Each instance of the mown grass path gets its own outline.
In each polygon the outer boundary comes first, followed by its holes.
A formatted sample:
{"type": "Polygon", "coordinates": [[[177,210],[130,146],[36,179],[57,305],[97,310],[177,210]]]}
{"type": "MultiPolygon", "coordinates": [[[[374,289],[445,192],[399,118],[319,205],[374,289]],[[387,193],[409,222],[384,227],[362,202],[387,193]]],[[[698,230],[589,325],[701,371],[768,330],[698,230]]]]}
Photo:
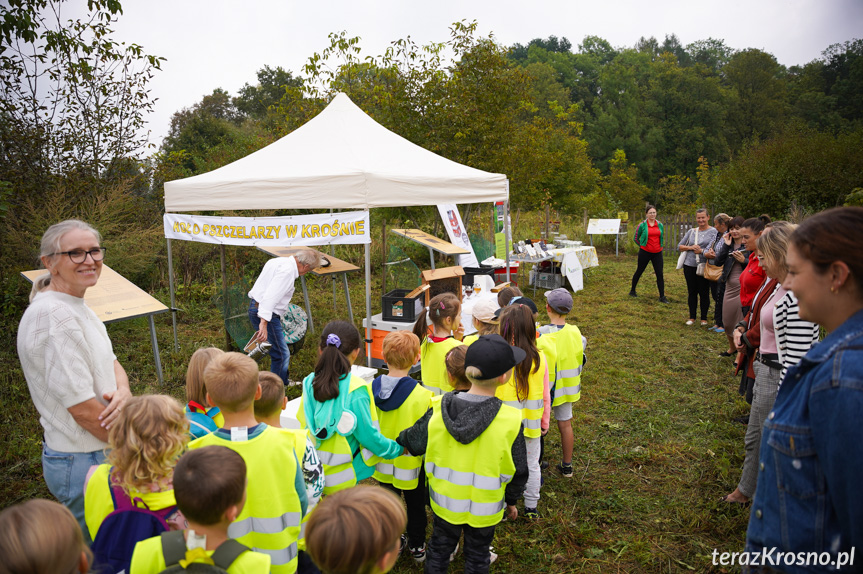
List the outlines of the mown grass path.
{"type": "MultiPolygon", "coordinates": [[[[720,496],[734,489],[742,466],[744,426],[731,420],[748,412],[748,405],[738,397],[729,359],[718,358],[726,339],[699,327],[687,327],[686,292],[682,274],[673,270],[673,258],[666,259],[667,305],[658,303],[654,278],[649,270],[642,278],[637,299],[627,296],[636,258],[629,256],[614,257],[613,251],[600,253],[601,266],[585,272],[585,289],[575,295],[571,319],[588,339],[582,398],[574,407],[575,451],[572,480],[547,470],[536,522],[523,519],[499,525],[493,545],[500,556],[493,572],[722,572],[730,569],[711,566],[711,552],[742,550],[749,510],[717,502],[720,496]]],[[[138,320],[108,326],[116,353],[129,372],[134,392],[163,392],[182,398],[186,362],[196,347],[223,344],[218,310],[209,302],[217,287],[204,286],[181,293],[180,351],[172,352],[170,318],[164,314],[157,321],[166,377],[165,387],[157,387],[145,321],[138,320]]],[[[2,507],[35,496],[48,496],[41,477],[40,453],[41,431],[13,348],[0,350],[0,410],[4,431],[0,440],[0,503],[2,507]]],[[[329,319],[347,317],[342,298],[334,308],[329,280],[311,279],[315,323],[320,329],[329,319]]],[[[315,340],[311,335],[304,350],[292,361],[292,378],[313,370],[315,340]]],[[[554,421],[546,443],[546,456],[553,468],[559,456],[559,437],[554,421]]],[[[357,319],[362,314],[363,288],[359,276],[353,276],[351,288],[357,319]]],[[[396,573],[422,571],[408,557],[400,558],[396,573]]],[[[545,308],[540,289],[536,303],[545,308]]],[[[452,571],[464,566],[459,556],[452,571]]],[[[373,298],[380,292],[379,284],[373,288],[373,298]]]]}

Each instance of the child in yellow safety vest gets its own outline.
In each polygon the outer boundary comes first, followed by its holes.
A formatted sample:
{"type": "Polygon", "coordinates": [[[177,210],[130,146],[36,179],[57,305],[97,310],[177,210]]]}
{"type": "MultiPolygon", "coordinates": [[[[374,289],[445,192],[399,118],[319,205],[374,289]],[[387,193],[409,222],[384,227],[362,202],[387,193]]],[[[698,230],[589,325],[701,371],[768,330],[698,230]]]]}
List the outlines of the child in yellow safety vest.
{"type": "Polygon", "coordinates": [[[225,419],[225,426],[190,443],[189,448],[194,449],[214,445],[224,446],[240,454],[247,465],[247,495],[245,504],[236,519],[228,528],[229,536],[258,552],[270,555],[272,574],[291,574],[297,571],[298,542],[302,520],[307,511],[308,502],[300,462],[304,456],[305,442],[295,435],[256,421],[254,411],[254,401],[261,396],[257,362],[243,354],[232,352],[215,357],[204,372],[209,404],[219,407],[225,419]]]}
{"type": "MultiPolygon", "coordinates": [[[[408,375],[409,371],[418,358],[420,348],[419,339],[412,333],[404,330],[388,333],[383,342],[383,356],[389,368],[389,373],[377,377],[371,385],[382,435],[394,440],[400,432],[410,427],[428,411],[433,394],[408,375]]],[[[407,511],[407,536],[402,535],[402,542],[409,550],[411,556],[418,564],[425,560],[425,536],[427,521],[425,509],[427,496],[426,478],[422,468],[422,456],[401,456],[377,462],[374,477],[384,487],[398,495],[403,495],[407,511]]]]}
{"type": "Polygon", "coordinates": [[[539,462],[541,437],[548,432],[551,405],[548,366],[545,354],[537,349],[535,324],[532,311],[529,307],[515,302],[504,309],[500,316],[501,334],[506,341],[526,351],[527,359],[513,369],[513,375],[506,384],[498,388],[495,394],[506,404],[520,408],[522,413],[529,474],[524,496],[525,516],[529,518],[538,518],[537,505],[540,497],[541,477],[539,462]]]}
{"type": "Polygon", "coordinates": [[[573,300],[571,295],[564,287],[545,292],[547,300],[546,309],[551,323],[539,329],[540,336],[537,342],[538,348],[544,352],[548,360],[550,376],[553,380],[551,396],[553,413],[561,435],[562,459],[557,468],[563,476],[569,478],[573,476],[572,461],[574,437],[572,427],[572,404],[580,399],[581,375],[586,359],[584,351],[587,342],[576,325],[566,323],[566,316],[572,310],[573,300]]]}
{"type": "Polygon", "coordinates": [[[470,391],[445,393],[440,401],[433,401],[431,410],[411,428],[402,432],[397,440],[413,455],[426,454],[425,468],[429,483],[431,506],[435,516],[433,533],[427,549],[425,572],[446,572],[460,536],[464,533],[465,572],[487,573],[491,559],[490,547],[496,525],[501,521],[505,509],[508,519],[515,520],[518,515],[516,504],[523,493],[528,474],[521,411],[505,404],[495,396],[495,390],[509,380],[513,368],[526,358],[526,354],[521,348],[509,345],[500,335],[484,335],[468,347],[465,356],[465,373],[471,383],[470,391]]]}
{"type": "MultiPolygon", "coordinates": [[[[305,551],[305,544],[303,535],[308,518],[322,496],[325,484],[323,466],[313,443],[305,429],[283,429],[283,432],[293,433],[297,440],[306,444],[301,464],[308,502],[308,510],[301,525],[301,531],[298,543],[299,552],[297,570],[299,574],[309,573],[313,574],[318,571],[305,551]]],[[[280,416],[287,404],[284,381],[277,374],[267,371],[259,371],[258,378],[261,389],[261,396],[255,400],[254,406],[255,418],[260,423],[264,423],[271,427],[282,429],[280,416]]]]}
{"type": "Polygon", "coordinates": [[[178,461],[174,474],[174,488],[178,506],[189,524],[184,530],[167,532],[160,536],[147,539],[136,544],[129,574],[158,574],[183,562],[183,569],[192,563],[214,564],[229,574],[252,574],[269,572],[271,562],[268,554],[251,551],[248,547],[229,537],[229,527],[239,516],[245,503],[247,470],[245,462],[240,454],[224,446],[208,446],[186,452],[178,461]]]}
{"type": "Polygon", "coordinates": [[[458,298],[451,293],[441,293],[430,300],[428,309],[421,311],[414,326],[413,332],[421,342],[421,378],[423,386],[437,395],[453,390],[447,381],[444,360],[446,353],[454,347],[462,344],[464,329],[461,323],[461,304],[458,298]],[[432,322],[430,327],[428,321],[432,322]]]}
{"type": "Polygon", "coordinates": [[[395,459],[403,454],[403,448],[394,441],[381,434],[377,412],[373,406],[371,384],[351,373],[351,366],[359,355],[361,342],[359,333],[354,325],[345,321],[332,321],[325,326],[320,338],[318,359],[314,371],[303,380],[303,393],[297,417],[315,441],[318,454],[323,464],[325,481],[324,496],[353,486],[358,482],[373,475],[375,463],[382,459],[395,459]]]}

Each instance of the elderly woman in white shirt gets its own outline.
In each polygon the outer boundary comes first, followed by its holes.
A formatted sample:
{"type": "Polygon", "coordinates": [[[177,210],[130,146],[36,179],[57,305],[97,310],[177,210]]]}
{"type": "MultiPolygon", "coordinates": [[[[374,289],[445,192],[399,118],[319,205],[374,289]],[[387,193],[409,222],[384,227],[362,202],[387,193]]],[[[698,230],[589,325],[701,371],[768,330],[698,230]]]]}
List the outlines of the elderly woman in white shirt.
{"type": "Polygon", "coordinates": [[[127,375],[115,356],[105,326],[83,300],[86,290],[96,284],[100,275],[105,253],[99,232],[80,220],[67,220],[49,227],[41,240],[41,260],[48,272],[34,282],[29,305],[21,319],[17,341],[18,354],[33,402],[39,414],[44,433],[42,461],[44,478],[51,493],[72,512],[81,525],[86,540],[90,537],[84,521],[83,486],[89,467],[102,463],[109,429],[131,395],[127,375]]]}

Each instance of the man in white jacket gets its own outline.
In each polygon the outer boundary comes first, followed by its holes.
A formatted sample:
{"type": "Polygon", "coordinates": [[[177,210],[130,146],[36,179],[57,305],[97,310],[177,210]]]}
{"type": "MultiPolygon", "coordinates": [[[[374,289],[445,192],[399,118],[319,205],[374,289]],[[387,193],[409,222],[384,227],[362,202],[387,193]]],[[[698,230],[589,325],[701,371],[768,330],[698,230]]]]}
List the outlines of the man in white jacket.
{"type": "Polygon", "coordinates": [[[265,264],[258,278],[248,294],[250,298],[249,317],[251,324],[258,331],[253,339],[256,342],[269,342],[272,346],[269,352],[271,359],[271,371],[279,376],[287,385],[290,354],[284,336],[281,321],[294,293],[296,280],[322,263],[320,253],[312,249],[303,249],[289,257],[279,257],[271,259],[265,264]]]}

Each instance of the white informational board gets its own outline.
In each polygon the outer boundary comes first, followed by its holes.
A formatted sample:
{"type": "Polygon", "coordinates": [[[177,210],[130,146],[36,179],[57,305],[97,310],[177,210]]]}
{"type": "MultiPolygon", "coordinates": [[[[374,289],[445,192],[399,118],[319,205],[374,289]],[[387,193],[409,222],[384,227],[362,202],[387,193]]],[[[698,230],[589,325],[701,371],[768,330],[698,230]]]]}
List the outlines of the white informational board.
{"type": "Polygon", "coordinates": [[[479,267],[479,264],[457,207],[455,204],[438,204],[438,208],[451,242],[455,245],[471,252],[465,255],[457,255],[457,263],[463,267],[479,267]]]}
{"type": "Polygon", "coordinates": [[[590,219],[588,223],[587,233],[588,235],[597,234],[607,235],[608,234],[618,234],[620,227],[620,219],[590,219]]]}
{"type": "Polygon", "coordinates": [[[568,279],[572,288],[573,292],[577,292],[583,289],[583,267],[575,251],[564,254],[562,265],[562,272],[568,279]]]}

